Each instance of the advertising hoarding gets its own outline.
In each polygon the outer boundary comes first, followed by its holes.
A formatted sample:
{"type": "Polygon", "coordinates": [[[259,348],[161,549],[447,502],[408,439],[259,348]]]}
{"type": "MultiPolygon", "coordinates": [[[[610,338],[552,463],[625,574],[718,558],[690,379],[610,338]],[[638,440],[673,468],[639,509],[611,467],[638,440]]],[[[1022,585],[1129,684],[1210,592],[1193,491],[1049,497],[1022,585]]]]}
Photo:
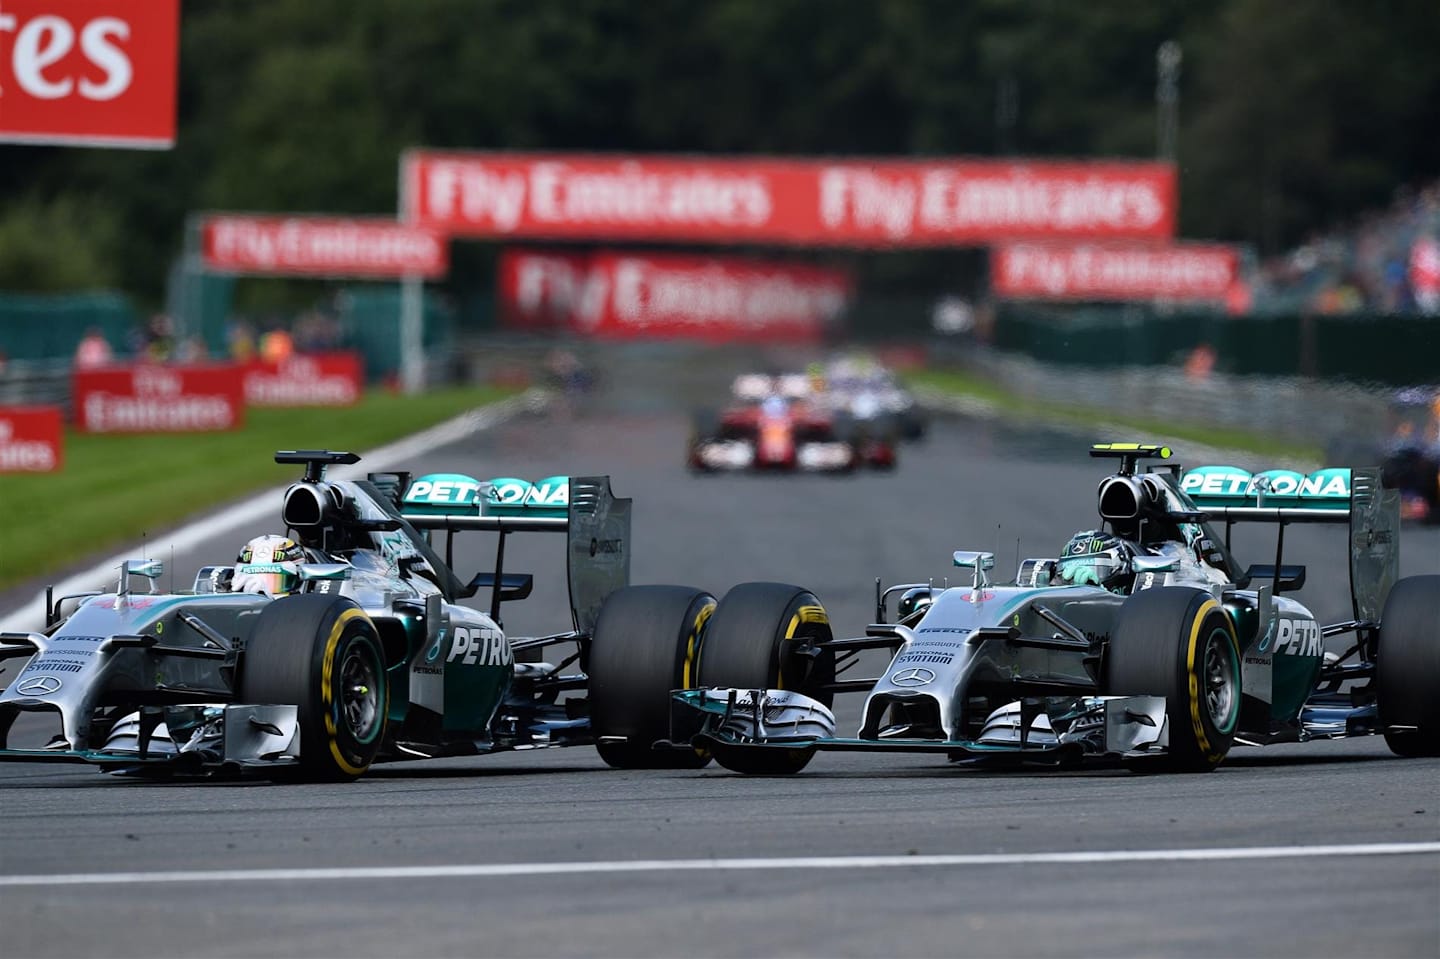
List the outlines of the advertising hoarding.
{"type": "Polygon", "coordinates": [[[931,158],[926,160],[701,157],[497,153],[451,153],[416,150],[402,158],[402,220],[459,237],[689,242],[858,247],[925,247],[987,244],[1005,239],[1038,238],[1170,239],[1176,228],[1176,175],[1172,164],[1143,161],[1023,161],[931,158]]]}
{"type": "Polygon", "coordinates": [[[180,0],[0,0],[0,142],[157,149],[173,147],[176,136],[176,97],[180,0]]]}

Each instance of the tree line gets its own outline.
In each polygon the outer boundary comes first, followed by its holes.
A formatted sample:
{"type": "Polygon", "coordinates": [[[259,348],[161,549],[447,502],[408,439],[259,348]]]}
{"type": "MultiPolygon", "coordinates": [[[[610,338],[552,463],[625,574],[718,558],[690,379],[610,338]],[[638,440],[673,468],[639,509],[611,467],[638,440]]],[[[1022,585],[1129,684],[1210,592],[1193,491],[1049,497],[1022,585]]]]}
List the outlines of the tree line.
{"type": "MultiPolygon", "coordinates": [[[[1180,169],[1182,236],[1248,243],[1265,255],[1390,201],[1397,188],[1439,177],[1440,5],[1430,0],[1092,0],[303,0],[191,0],[182,10],[179,138],[174,150],[157,153],[26,146],[0,146],[0,291],[41,291],[112,288],[158,304],[187,212],[204,209],[387,214],[396,209],[398,155],[406,147],[907,156],[1154,157],[1158,148],[1157,51],[1168,40],[1179,45],[1174,146],[1180,169]]],[[[487,282],[458,269],[452,283],[487,282]]]]}

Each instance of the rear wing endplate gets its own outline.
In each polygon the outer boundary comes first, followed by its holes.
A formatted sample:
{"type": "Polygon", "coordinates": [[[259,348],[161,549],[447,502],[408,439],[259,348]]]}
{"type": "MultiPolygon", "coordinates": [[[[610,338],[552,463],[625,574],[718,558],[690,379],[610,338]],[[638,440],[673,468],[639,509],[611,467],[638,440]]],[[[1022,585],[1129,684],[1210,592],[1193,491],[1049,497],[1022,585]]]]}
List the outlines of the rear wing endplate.
{"type": "Polygon", "coordinates": [[[459,474],[430,474],[410,482],[402,498],[402,517],[418,530],[444,531],[450,536],[463,529],[500,532],[494,583],[503,580],[504,535],[514,532],[554,532],[567,534],[567,575],[572,617],[577,631],[589,635],[608,594],[629,584],[631,499],[614,497],[607,476],[551,477],[533,482],[508,477],[482,481],[459,474]]]}
{"type": "Polygon", "coordinates": [[[1356,620],[1378,622],[1385,599],[1398,574],[1399,494],[1382,486],[1378,468],[1327,468],[1308,474],[1278,469],[1255,474],[1232,466],[1207,466],[1188,471],[1180,479],[1180,491],[1213,520],[1225,520],[1228,545],[1230,527],[1237,522],[1276,523],[1280,528],[1275,568],[1282,567],[1283,526],[1294,523],[1349,524],[1349,563],[1353,606],[1356,620]]]}

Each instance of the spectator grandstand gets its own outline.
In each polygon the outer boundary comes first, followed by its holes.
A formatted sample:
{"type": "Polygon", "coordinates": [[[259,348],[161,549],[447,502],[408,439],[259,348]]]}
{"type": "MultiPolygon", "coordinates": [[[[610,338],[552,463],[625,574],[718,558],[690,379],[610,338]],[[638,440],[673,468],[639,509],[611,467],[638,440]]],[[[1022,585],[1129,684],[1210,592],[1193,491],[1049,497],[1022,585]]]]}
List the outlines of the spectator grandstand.
{"type": "Polygon", "coordinates": [[[1440,180],[1418,189],[1401,188],[1390,208],[1370,214],[1352,226],[1314,237],[1311,241],[1286,254],[1262,263],[1253,293],[1253,312],[1265,314],[1288,314],[1310,312],[1326,314],[1372,313],[1394,315],[1440,315],[1440,212],[1440,180]]]}

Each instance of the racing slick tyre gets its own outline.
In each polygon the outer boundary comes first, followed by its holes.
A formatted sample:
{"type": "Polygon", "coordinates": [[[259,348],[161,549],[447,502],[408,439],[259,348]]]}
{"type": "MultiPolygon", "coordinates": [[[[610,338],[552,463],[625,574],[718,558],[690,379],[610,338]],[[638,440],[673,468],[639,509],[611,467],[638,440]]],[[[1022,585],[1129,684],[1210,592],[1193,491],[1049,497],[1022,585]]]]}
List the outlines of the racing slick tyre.
{"type": "MultiPolygon", "coordinates": [[[[735,585],[720,602],[708,624],[700,661],[698,686],[746,689],[790,689],[830,706],[834,693],[822,688],[835,680],[834,653],[806,649],[808,642],[833,638],[826,611],[812,592],[797,586],[771,582],[752,582],[735,585]]],[[[811,760],[814,750],[736,750],[720,757],[727,769],[749,774],[785,774],[799,772],[811,760]]]]}
{"type": "Polygon", "coordinates": [[[720,414],[709,409],[696,411],[692,417],[692,426],[687,446],[686,461],[687,466],[691,471],[699,473],[708,473],[716,471],[700,460],[699,451],[701,446],[718,438],[721,422],[720,414]]]}
{"type": "Polygon", "coordinates": [[[863,435],[856,421],[849,413],[837,412],[832,419],[827,440],[844,443],[850,447],[851,457],[848,463],[841,467],[830,471],[837,475],[847,475],[853,473],[864,464],[863,452],[864,448],[863,435]]]}
{"type": "Polygon", "coordinates": [[[352,599],[328,594],[298,594],[277,599],[261,611],[244,650],[239,687],[239,703],[297,705],[300,752],[298,768],[283,767],[282,778],[293,771],[305,781],[343,781],[357,779],[371,765],[384,739],[389,703],[389,692],[381,641],[371,620],[352,599]]]}
{"type": "Polygon", "coordinates": [[[1440,757],[1440,575],[1421,575],[1398,580],[1390,592],[1382,613],[1376,657],[1376,690],[1379,718],[1388,747],[1396,754],[1407,757],[1440,757]]]}
{"type": "Polygon", "coordinates": [[[715,596],[705,591],[684,586],[646,585],[617,589],[606,600],[597,619],[589,649],[587,667],[591,721],[599,755],[611,767],[626,769],[690,769],[703,767],[711,760],[708,751],[652,748],[654,743],[670,735],[670,691],[695,687],[695,663],[707,621],[716,608],[715,596]]]}
{"type": "Polygon", "coordinates": [[[1156,587],[1131,595],[1122,605],[1104,659],[1102,683],[1104,694],[1165,696],[1167,707],[1170,748],[1163,758],[1136,764],[1135,768],[1188,772],[1207,772],[1219,765],[1232,745],[1239,715],[1241,695],[1239,646],[1231,621],[1219,604],[1207,592],[1185,587],[1156,587]]]}

